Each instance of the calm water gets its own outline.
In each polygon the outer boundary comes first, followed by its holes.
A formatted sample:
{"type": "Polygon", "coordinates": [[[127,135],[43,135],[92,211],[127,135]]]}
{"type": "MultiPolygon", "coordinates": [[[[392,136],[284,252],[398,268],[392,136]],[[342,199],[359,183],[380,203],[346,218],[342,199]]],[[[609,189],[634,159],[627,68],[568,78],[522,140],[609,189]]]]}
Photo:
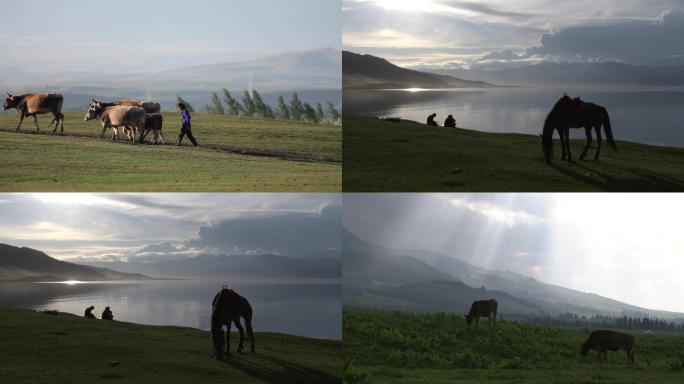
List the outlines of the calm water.
{"type": "MultiPolygon", "coordinates": [[[[82,315],[88,306],[93,305],[98,319],[106,306],[110,306],[117,320],[154,325],[174,325],[194,327],[206,330],[210,328],[211,301],[224,283],[207,281],[150,281],[146,282],[119,282],[87,283],[71,285],[60,283],[0,283],[0,305],[6,305],[37,309],[52,309],[82,315]]],[[[341,339],[341,286],[338,282],[328,283],[305,283],[300,282],[287,284],[241,283],[230,286],[250,301],[254,312],[253,326],[256,331],[270,331],[318,338],[341,339]]]]}
{"type": "MultiPolygon", "coordinates": [[[[368,115],[380,117],[399,117],[424,123],[428,115],[435,112],[440,126],[449,114],[453,114],[459,127],[490,132],[509,132],[535,134],[541,130],[545,117],[564,91],[573,97],[579,96],[586,101],[591,101],[606,107],[610,115],[615,139],[651,144],[684,147],[684,88],[650,89],[642,88],[636,89],[584,88],[580,89],[564,88],[495,88],[490,89],[464,89],[411,92],[403,90],[344,90],[343,103],[345,113],[368,115]]],[[[584,137],[584,130],[572,130],[574,137],[584,137]]]]}

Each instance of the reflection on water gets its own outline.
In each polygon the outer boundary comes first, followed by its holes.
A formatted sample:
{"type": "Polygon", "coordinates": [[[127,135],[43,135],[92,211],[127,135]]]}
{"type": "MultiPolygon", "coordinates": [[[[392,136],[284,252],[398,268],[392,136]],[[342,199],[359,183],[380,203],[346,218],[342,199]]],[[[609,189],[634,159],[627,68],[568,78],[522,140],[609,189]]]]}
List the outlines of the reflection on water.
{"type": "MultiPolygon", "coordinates": [[[[681,131],[684,126],[684,89],[678,88],[625,89],[605,88],[600,89],[590,88],[575,89],[571,88],[496,88],[492,89],[462,89],[410,92],[403,90],[344,90],[344,113],[389,117],[399,117],[424,123],[428,115],[435,112],[440,125],[450,113],[456,118],[459,127],[490,132],[509,132],[535,134],[541,130],[546,115],[564,92],[604,106],[608,109],[616,139],[652,144],[684,147],[684,135],[681,131]]],[[[583,138],[585,130],[573,130],[573,136],[583,138]]]]}
{"type": "MultiPolygon", "coordinates": [[[[117,320],[154,325],[174,325],[194,327],[206,330],[210,327],[211,300],[225,282],[203,281],[138,281],[134,282],[108,282],[77,284],[49,283],[0,283],[0,305],[15,306],[42,310],[50,309],[82,315],[87,306],[94,305],[98,319],[105,306],[110,306],[117,320]]],[[[341,339],[341,285],[338,281],[327,284],[319,282],[307,284],[303,283],[274,284],[254,283],[238,283],[230,286],[250,301],[254,311],[254,330],[285,333],[318,338],[341,339]]]]}

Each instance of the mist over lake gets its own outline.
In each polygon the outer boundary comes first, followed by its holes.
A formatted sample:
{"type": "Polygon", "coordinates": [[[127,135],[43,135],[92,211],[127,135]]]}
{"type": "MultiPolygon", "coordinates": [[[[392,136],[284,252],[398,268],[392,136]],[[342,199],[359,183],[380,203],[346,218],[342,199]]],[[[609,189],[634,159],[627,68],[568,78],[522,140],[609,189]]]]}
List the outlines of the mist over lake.
{"type": "Polygon", "coordinates": [[[249,300],[254,312],[253,325],[256,332],[276,332],[316,338],[341,339],[341,284],[336,280],[271,282],[243,282],[232,284],[224,281],[188,280],[164,280],[160,281],[143,281],[99,282],[72,284],[58,283],[0,283],[0,305],[13,306],[43,310],[49,309],[81,315],[89,305],[95,306],[94,314],[99,318],[105,307],[111,306],[115,320],[152,325],[171,325],[192,327],[206,330],[210,328],[211,301],[224,283],[249,300]]]}
{"type": "MultiPolygon", "coordinates": [[[[460,128],[491,132],[536,134],[541,131],[545,117],[565,91],[572,97],[580,97],[585,101],[597,103],[606,107],[610,115],[614,135],[616,139],[648,144],[683,147],[684,138],[680,131],[684,125],[684,88],[570,88],[515,87],[511,88],[481,88],[428,90],[413,92],[402,90],[345,90],[343,96],[344,113],[384,117],[397,117],[424,123],[430,113],[437,113],[436,121],[441,125],[449,114],[453,114],[460,128]]],[[[585,138],[584,129],[572,129],[571,136],[577,138],[585,138]]]]}

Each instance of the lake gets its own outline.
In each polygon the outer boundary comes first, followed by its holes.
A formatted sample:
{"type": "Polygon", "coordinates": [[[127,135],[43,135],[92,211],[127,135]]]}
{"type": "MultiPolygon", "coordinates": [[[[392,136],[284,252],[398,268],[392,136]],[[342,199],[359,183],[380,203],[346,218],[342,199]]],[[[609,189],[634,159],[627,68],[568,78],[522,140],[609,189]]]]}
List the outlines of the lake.
{"type": "MultiPolygon", "coordinates": [[[[30,308],[39,310],[50,309],[82,315],[88,306],[95,305],[94,313],[99,318],[105,307],[110,306],[116,320],[152,325],[172,325],[193,327],[208,330],[210,326],[211,300],[226,282],[187,280],[165,280],[159,281],[93,282],[73,284],[59,283],[0,283],[0,305],[30,308]]],[[[290,281],[284,283],[242,282],[229,286],[249,300],[254,312],[253,324],[255,331],[277,332],[316,338],[341,339],[341,283],[337,281],[290,281]]]]}
{"type": "MultiPolygon", "coordinates": [[[[614,137],[618,140],[623,140],[649,144],[684,147],[684,88],[546,88],[513,87],[507,88],[427,90],[414,91],[402,90],[344,90],[343,105],[345,113],[381,117],[399,117],[424,123],[428,115],[435,112],[440,126],[449,114],[453,114],[459,127],[476,130],[492,132],[536,134],[541,131],[545,117],[565,91],[572,97],[580,96],[584,100],[603,105],[610,114],[614,137]]],[[[572,137],[585,138],[584,129],[572,129],[572,137]]]]}

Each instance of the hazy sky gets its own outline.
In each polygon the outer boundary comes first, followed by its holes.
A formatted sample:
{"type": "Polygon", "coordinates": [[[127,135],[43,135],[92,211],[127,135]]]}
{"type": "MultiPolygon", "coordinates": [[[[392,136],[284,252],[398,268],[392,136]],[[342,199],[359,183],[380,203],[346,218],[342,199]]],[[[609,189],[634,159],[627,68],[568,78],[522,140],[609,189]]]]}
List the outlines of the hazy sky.
{"type": "Polygon", "coordinates": [[[339,194],[217,194],[107,194],[52,193],[48,194],[0,194],[0,242],[16,246],[26,246],[46,252],[53,257],[66,260],[80,258],[105,260],[110,259],[117,260],[141,256],[170,257],[192,256],[200,253],[225,254],[273,253],[292,257],[305,256],[321,256],[340,247],[341,200],[339,194]]]}
{"type": "Polygon", "coordinates": [[[680,228],[684,211],[684,196],[676,194],[347,194],[344,198],[343,225],[350,231],[363,239],[397,249],[424,249],[455,257],[485,268],[511,271],[534,277],[542,281],[604,296],[647,308],[684,312],[684,301],[676,299],[678,293],[684,292],[684,237],[680,228]]]}
{"type": "Polygon", "coordinates": [[[341,0],[206,0],[184,1],[150,0],[141,1],[121,0],[114,2],[97,2],[81,0],[23,0],[3,3],[0,15],[0,73],[15,61],[22,71],[57,71],[124,72],[128,70],[143,71],[171,68],[194,64],[243,61],[288,51],[297,51],[328,47],[339,48],[341,43],[341,0]]]}
{"type": "Polygon", "coordinates": [[[345,49],[382,56],[400,65],[410,66],[492,68],[533,63],[544,60],[557,61],[589,61],[606,60],[637,64],[659,65],[664,64],[684,64],[684,2],[680,0],[577,0],[571,1],[537,0],[343,0],[343,45],[345,49]]]}

